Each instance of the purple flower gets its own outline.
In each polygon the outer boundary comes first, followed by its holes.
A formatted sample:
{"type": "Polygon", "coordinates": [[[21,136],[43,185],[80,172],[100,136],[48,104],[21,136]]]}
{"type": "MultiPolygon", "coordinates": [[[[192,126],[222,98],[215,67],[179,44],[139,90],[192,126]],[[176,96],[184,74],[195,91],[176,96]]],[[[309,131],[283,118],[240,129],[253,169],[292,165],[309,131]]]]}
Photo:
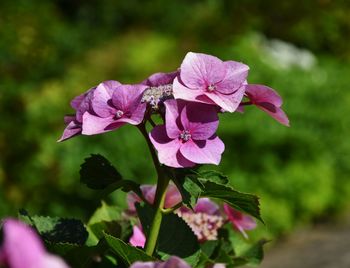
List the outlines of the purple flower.
{"type": "Polygon", "coordinates": [[[199,103],[187,102],[180,100],[168,100],[164,102],[166,110],[165,117],[165,125],[156,126],[150,133],[150,138],[158,153],[159,162],[171,167],[191,167],[197,164],[203,164],[207,163],[216,165],[220,162],[222,154],[224,150],[224,144],[215,134],[219,123],[217,114],[214,106],[199,103]]]}
{"type": "Polygon", "coordinates": [[[129,267],[131,268],[192,268],[186,262],[178,257],[174,256],[171,256],[167,261],[163,262],[136,262],[129,267]]]}
{"type": "Polygon", "coordinates": [[[289,126],[289,120],[287,116],[281,108],[282,104],[282,99],[277,92],[273,90],[273,89],[263,85],[250,84],[246,86],[246,95],[250,102],[268,114],[283,125],[289,126]]]}
{"type": "Polygon", "coordinates": [[[209,55],[198,53],[188,52],[181,65],[179,77],[175,78],[173,85],[173,92],[175,99],[180,99],[211,104],[215,104],[224,110],[230,112],[234,112],[237,108],[243,98],[249,67],[245,64],[233,61],[222,61],[216,57],[209,55]]]}
{"type": "Polygon", "coordinates": [[[46,252],[42,242],[32,228],[19,221],[10,219],[6,219],[4,222],[3,227],[4,238],[3,243],[0,249],[0,266],[5,265],[5,267],[14,268],[69,268],[62,259],[46,252]]]}
{"type": "Polygon", "coordinates": [[[89,135],[98,134],[116,129],[126,124],[138,125],[142,122],[146,108],[146,104],[142,104],[141,101],[143,93],[147,86],[143,85],[123,85],[116,81],[109,81],[99,84],[94,91],[91,103],[93,111],[93,113],[88,111],[83,114],[82,134],[89,135]]]}
{"type": "Polygon", "coordinates": [[[84,93],[74,98],[71,102],[71,106],[75,111],[76,109],[76,114],[72,115],[65,116],[64,120],[66,125],[66,127],[61,138],[57,141],[61,142],[77,135],[81,134],[82,128],[83,114],[88,111],[92,113],[93,113],[91,105],[91,99],[93,95],[95,88],[92,88],[90,89],[84,93]]]}
{"type": "Polygon", "coordinates": [[[146,238],[141,228],[136,225],[134,226],[133,227],[133,233],[129,240],[129,242],[132,246],[136,247],[140,247],[142,248],[144,247],[146,242],[146,238]]]}
{"type": "Polygon", "coordinates": [[[223,207],[226,214],[229,220],[232,224],[235,229],[242,233],[242,234],[245,238],[249,238],[245,231],[246,230],[250,230],[255,229],[257,225],[254,219],[250,216],[246,215],[224,203],[223,207]]]}
{"type": "Polygon", "coordinates": [[[200,242],[204,242],[208,240],[216,240],[218,235],[218,229],[223,226],[224,222],[223,218],[220,214],[220,210],[218,205],[213,202],[208,198],[199,198],[197,203],[193,211],[183,207],[176,212],[190,227],[200,242]]]}

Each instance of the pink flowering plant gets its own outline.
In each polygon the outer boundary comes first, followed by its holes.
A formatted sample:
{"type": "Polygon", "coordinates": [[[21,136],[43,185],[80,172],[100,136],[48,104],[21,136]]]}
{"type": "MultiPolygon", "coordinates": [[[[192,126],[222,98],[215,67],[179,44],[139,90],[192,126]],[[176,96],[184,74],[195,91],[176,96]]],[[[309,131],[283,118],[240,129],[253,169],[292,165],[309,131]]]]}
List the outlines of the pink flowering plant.
{"type": "Polygon", "coordinates": [[[257,227],[257,221],[263,222],[260,213],[258,196],[240,192],[229,185],[229,179],[220,172],[206,169],[204,164],[219,165],[225,149],[224,141],[218,136],[219,118],[222,113],[243,112],[246,106],[254,105],[283,125],[289,126],[288,118],[281,108],[282,100],[278,93],[265,85],[248,84],[248,65],[234,61],[223,61],[214,56],[198,53],[188,52],[178,70],[170,73],[156,73],[137,84],[122,84],[116,80],[105,81],[74,98],[70,104],[76,113],[65,117],[66,127],[59,142],[81,135],[94,135],[116,130],[127,125],[137,128],[147,144],[157,176],[157,185],[139,185],[136,180],[126,180],[103,155],[90,155],[81,166],[80,173],[81,182],[90,188],[100,192],[102,197],[120,189],[127,193],[127,209],[123,210],[102,201],[102,206],[97,209],[86,224],[74,219],[67,219],[32,216],[21,210],[20,219],[23,223],[9,219],[4,221],[0,243],[0,267],[24,267],[21,263],[27,262],[27,267],[216,267],[234,267],[247,264],[256,264],[262,261],[264,240],[253,242],[249,239],[248,232],[257,227]],[[241,242],[246,244],[245,251],[237,251],[231,235],[242,236],[241,242]],[[29,257],[27,248],[31,246],[35,252],[29,257]],[[44,242],[49,251],[44,250],[44,242]],[[19,245],[17,254],[14,248],[19,245]]]}

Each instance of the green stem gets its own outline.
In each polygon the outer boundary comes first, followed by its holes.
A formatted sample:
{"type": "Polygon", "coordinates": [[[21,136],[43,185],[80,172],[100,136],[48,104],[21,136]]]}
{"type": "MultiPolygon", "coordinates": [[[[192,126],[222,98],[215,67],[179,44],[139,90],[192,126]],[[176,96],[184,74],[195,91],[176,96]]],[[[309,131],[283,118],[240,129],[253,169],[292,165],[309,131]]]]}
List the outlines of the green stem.
{"type": "Polygon", "coordinates": [[[151,225],[150,230],[148,237],[146,241],[145,250],[148,255],[152,256],[154,252],[157,242],[159,234],[161,224],[163,216],[163,212],[162,211],[164,206],[167,187],[169,183],[169,179],[168,179],[164,177],[163,178],[158,180],[156,195],[155,200],[155,204],[154,204],[156,209],[153,220],[151,225]]]}
{"type": "Polygon", "coordinates": [[[148,135],[144,124],[139,126],[139,129],[143,135],[147,142],[149,149],[151,153],[153,162],[157,172],[158,179],[156,192],[153,207],[154,205],[155,211],[154,216],[146,242],[145,249],[146,254],[152,256],[154,252],[157,242],[159,234],[161,224],[163,216],[163,212],[167,188],[169,183],[169,179],[166,175],[161,166],[153,146],[150,140],[148,135]]]}

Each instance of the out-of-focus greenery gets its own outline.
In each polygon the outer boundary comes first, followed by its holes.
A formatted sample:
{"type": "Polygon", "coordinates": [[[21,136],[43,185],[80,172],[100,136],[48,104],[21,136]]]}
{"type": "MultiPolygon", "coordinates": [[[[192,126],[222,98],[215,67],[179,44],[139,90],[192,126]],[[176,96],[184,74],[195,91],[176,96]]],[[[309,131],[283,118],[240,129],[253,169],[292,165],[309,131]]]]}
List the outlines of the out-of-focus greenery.
{"type": "MultiPolygon", "coordinates": [[[[112,79],[127,83],[136,83],[157,71],[171,71],[177,68],[188,51],[209,53],[226,60],[232,59],[246,62],[251,68],[249,82],[265,84],[277,89],[285,101],[283,108],[290,117],[291,129],[280,125],[259,110],[249,106],[245,113],[225,114],[221,116],[219,135],[225,142],[226,148],[221,165],[218,169],[229,175],[237,189],[261,195],[262,212],[267,224],[267,232],[282,233],[291,230],[296,224],[339,211],[347,204],[350,191],[349,171],[350,167],[349,115],[350,99],[350,66],[349,62],[350,48],[349,4],[345,1],[256,1],[186,1],[117,1],[19,0],[0,2],[0,217],[15,214],[18,208],[25,207],[33,213],[86,218],[98,204],[96,196],[79,183],[79,166],[90,153],[101,153],[113,162],[126,178],[137,178],[141,182],[154,182],[154,174],[146,146],[135,128],[128,126],[112,133],[90,137],[80,136],[60,144],[56,143],[64,128],[63,115],[72,112],[68,102],[75,96],[104,80],[112,79]],[[270,42],[256,32],[271,38],[279,38],[312,50],[317,56],[316,61],[306,68],[299,64],[297,55],[293,66],[282,66],[283,59],[272,55],[270,42]]],[[[113,201],[123,204],[124,194],[113,194],[113,201]]]]}

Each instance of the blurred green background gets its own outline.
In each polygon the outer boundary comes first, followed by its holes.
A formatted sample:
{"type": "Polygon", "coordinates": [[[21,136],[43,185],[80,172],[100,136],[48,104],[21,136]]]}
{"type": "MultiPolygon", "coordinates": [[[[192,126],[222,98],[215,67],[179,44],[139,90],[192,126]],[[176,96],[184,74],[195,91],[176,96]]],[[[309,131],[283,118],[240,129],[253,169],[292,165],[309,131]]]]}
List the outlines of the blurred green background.
{"type": "MultiPolygon", "coordinates": [[[[349,118],[350,108],[350,3],[345,0],[292,1],[256,0],[239,1],[221,0],[193,1],[174,1],[50,0],[2,0],[0,7],[0,217],[16,214],[19,208],[25,207],[33,214],[46,214],[86,219],[99,203],[96,195],[79,183],[79,166],[90,153],[100,153],[112,161],[127,178],[138,178],[139,182],[154,182],[154,174],[146,146],[136,129],[128,126],[112,133],[88,137],[79,136],[63,143],[56,143],[64,128],[63,115],[73,112],[68,103],[72,98],[104,80],[114,79],[126,83],[135,83],[158,71],[172,71],[178,68],[187,51],[213,54],[224,60],[242,61],[250,66],[249,82],[269,85],[277,90],[284,99],[284,109],[292,122],[289,129],[274,121],[258,109],[249,109],[243,114],[222,114],[219,135],[227,145],[221,165],[217,168],[229,176],[237,189],[258,194],[261,198],[262,211],[267,227],[261,227],[262,232],[273,235],[288,233],[296,226],[320,220],[326,220],[342,213],[349,207],[350,180],[349,176],[350,162],[349,118]]],[[[117,193],[112,196],[113,202],[123,204],[124,194],[117,193]]]]}

